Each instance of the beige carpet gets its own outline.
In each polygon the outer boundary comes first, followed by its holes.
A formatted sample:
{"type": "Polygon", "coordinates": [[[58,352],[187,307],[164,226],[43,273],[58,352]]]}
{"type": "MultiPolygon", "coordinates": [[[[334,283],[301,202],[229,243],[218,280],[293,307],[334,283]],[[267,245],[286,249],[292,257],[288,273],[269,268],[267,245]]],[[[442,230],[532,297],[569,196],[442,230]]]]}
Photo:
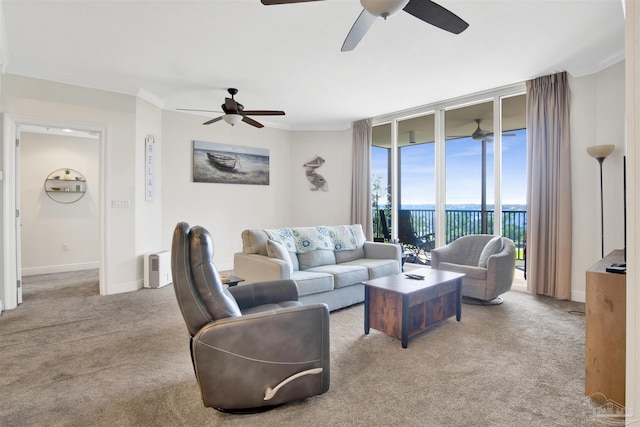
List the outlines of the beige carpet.
{"type": "Polygon", "coordinates": [[[557,301],[513,291],[504,295],[504,304],[496,306],[463,305],[462,322],[451,319],[412,340],[407,349],[402,349],[400,342],[376,331],[364,336],[362,304],[331,314],[331,389],[325,394],[255,415],[230,415],[202,406],[189,355],[188,336],[171,287],[104,297],[98,295],[97,271],[25,277],[24,302],[18,309],[2,313],[0,324],[0,426],[12,426],[358,426],[597,426],[595,411],[584,394],[584,317],[569,312],[584,310],[583,304],[557,301]]]}

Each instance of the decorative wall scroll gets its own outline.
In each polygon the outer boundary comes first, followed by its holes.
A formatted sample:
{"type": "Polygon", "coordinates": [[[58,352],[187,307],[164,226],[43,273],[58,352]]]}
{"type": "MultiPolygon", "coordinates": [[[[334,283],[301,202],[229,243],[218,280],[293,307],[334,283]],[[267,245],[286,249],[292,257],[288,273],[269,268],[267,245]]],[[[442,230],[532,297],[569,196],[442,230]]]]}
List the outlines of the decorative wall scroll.
{"type": "Polygon", "coordinates": [[[152,135],[148,135],[145,139],[145,201],[153,201],[153,194],[154,190],[153,181],[153,173],[154,151],[154,146],[155,140],[152,135]]]}

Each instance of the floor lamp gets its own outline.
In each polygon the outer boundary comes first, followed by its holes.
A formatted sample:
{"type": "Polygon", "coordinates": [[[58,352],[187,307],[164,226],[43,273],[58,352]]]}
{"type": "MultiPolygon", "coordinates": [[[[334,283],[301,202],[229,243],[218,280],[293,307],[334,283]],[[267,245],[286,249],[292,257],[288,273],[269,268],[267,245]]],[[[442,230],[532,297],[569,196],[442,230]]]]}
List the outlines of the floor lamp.
{"type": "Polygon", "coordinates": [[[593,157],[598,161],[600,169],[600,193],[601,215],[601,257],[604,258],[604,232],[603,199],[603,179],[602,166],[604,159],[610,155],[613,151],[615,147],[614,145],[599,145],[587,147],[587,151],[589,155],[593,157]]]}

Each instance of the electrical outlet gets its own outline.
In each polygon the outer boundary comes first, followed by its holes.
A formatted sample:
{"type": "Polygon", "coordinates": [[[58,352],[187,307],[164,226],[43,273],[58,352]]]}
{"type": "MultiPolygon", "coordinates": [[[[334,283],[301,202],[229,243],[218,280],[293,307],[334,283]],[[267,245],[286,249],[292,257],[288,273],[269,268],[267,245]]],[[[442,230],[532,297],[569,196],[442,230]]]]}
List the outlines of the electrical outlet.
{"type": "Polygon", "coordinates": [[[62,251],[69,251],[69,244],[67,243],[63,243],[62,246],[62,251]]]}

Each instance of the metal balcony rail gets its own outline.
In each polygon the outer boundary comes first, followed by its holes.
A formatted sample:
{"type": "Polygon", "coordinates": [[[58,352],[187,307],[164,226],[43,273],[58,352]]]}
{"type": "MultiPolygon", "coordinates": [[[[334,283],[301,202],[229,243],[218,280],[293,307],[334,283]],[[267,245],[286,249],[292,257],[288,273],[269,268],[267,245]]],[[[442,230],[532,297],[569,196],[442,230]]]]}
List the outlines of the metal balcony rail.
{"type": "MultiPolygon", "coordinates": [[[[483,212],[479,210],[446,210],[445,227],[446,236],[445,240],[447,244],[460,237],[465,235],[482,233],[482,222],[483,212]]],[[[516,260],[524,260],[524,251],[526,244],[526,230],[527,224],[526,211],[514,210],[502,210],[503,236],[514,241],[516,248],[516,260]]],[[[415,232],[419,236],[435,233],[435,210],[409,210],[415,232]]],[[[374,236],[379,238],[383,237],[380,225],[382,221],[379,210],[373,210],[373,224],[374,236]]],[[[494,211],[486,211],[487,223],[487,234],[494,234],[494,211]]],[[[390,223],[389,212],[385,212],[386,225],[390,223]]]]}

